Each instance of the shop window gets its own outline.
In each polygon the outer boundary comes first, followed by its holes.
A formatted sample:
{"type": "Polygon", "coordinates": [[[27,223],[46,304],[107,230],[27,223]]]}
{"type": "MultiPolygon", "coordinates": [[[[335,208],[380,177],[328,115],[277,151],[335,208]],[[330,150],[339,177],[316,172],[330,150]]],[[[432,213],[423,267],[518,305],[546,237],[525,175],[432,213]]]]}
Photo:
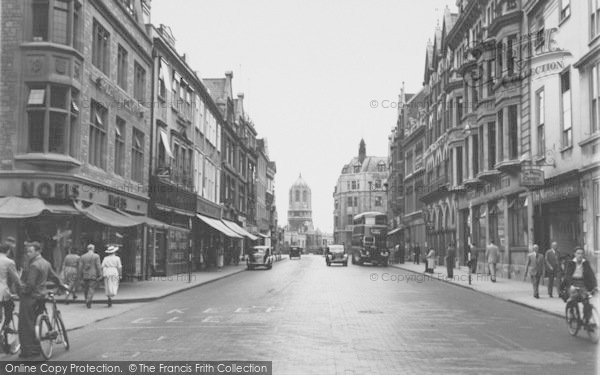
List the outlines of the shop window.
{"type": "Polygon", "coordinates": [[[99,23],[94,18],[93,25],[93,32],[92,55],[92,62],[94,66],[95,66],[103,72],[108,75],[109,73],[110,44],[110,33],[99,23]]]}
{"type": "Polygon", "coordinates": [[[132,136],[132,180],[133,180],[139,183],[143,183],[144,167],[144,133],[134,128],[132,136]]]}
{"type": "Polygon", "coordinates": [[[517,196],[509,199],[509,244],[512,246],[526,246],[528,241],[527,236],[528,227],[527,218],[527,208],[525,204],[526,198],[517,196]]]}
{"type": "Polygon", "coordinates": [[[78,107],[76,103],[79,94],[68,86],[52,85],[31,85],[27,100],[28,137],[27,146],[28,152],[51,153],[74,155],[75,142],[68,140],[75,138],[77,134],[78,107]]]}
{"type": "Polygon", "coordinates": [[[128,53],[126,49],[122,46],[118,44],[117,68],[117,83],[123,90],[127,91],[127,77],[128,57],[128,53]]]}
{"type": "Polygon", "coordinates": [[[143,102],[145,97],[146,73],[145,69],[143,68],[136,62],[134,65],[134,96],[138,101],[143,102]]]}
{"type": "Polygon", "coordinates": [[[107,139],[106,141],[107,118],[107,109],[97,102],[92,100],[89,136],[89,142],[88,149],[89,155],[88,159],[90,164],[103,169],[106,169],[106,147],[107,139]]]}
{"type": "Polygon", "coordinates": [[[121,118],[117,116],[116,118],[115,133],[115,145],[114,166],[114,170],[115,174],[122,176],[124,175],[125,163],[125,142],[126,122],[121,118]]]}

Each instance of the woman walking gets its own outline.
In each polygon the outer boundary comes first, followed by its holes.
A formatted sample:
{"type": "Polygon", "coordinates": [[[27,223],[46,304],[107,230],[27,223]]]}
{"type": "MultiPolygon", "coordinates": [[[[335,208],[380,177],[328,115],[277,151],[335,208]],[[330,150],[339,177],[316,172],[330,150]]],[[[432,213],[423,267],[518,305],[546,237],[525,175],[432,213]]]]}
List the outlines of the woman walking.
{"type": "Polygon", "coordinates": [[[117,245],[113,245],[108,247],[105,253],[108,254],[102,261],[102,273],[104,278],[105,292],[108,299],[108,307],[112,307],[112,298],[118,294],[119,282],[122,276],[122,266],[120,257],[115,254],[119,249],[117,245]]]}
{"type": "MultiPolygon", "coordinates": [[[[60,274],[62,275],[64,284],[68,286],[73,299],[77,299],[76,292],[78,285],[78,281],[80,261],[80,257],[75,251],[72,246],[72,240],[68,239],[66,242],[67,254],[64,259],[62,267],[60,274]]],[[[68,304],[69,302],[69,295],[67,294],[64,301],[68,304]]]]}
{"type": "Polygon", "coordinates": [[[435,250],[432,248],[430,248],[429,252],[426,257],[426,262],[427,268],[426,272],[433,274],[435,266],[435,250]]]}

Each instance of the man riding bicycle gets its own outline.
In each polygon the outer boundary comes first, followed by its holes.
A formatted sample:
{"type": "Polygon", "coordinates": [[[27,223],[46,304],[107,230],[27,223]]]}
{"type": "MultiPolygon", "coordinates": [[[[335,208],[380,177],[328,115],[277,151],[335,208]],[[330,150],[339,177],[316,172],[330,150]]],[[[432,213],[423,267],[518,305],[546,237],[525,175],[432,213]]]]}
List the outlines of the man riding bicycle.
{"type": "MultiPolygon", "coordinates": [[[[568,303],[575,301],[579,302],[584,300],[588,293],[594,293],[597,289],[597,281],[594,272],[589,263],[584,257],[584,249],[578,246],[575,250],[575,257],[571,260],[567,261],[565,275],[565,279],[563,285],[563,293],[568,293],[568,303]]],[[[583,320],[586,324],[589,318],[591,307],[589,304],[584,304],[583,320]]]]}
{"type": "Polygon", "coordinates": [[[6,326],[10,323],[15,306],[12,297],[12,295],[20,285],[19,277],[16,268],[15,262],[6,255],[10,250],[10,244],[2,244],[0,247],[0,304],[3,308],[4,318],[4,326],[6,326]]]}

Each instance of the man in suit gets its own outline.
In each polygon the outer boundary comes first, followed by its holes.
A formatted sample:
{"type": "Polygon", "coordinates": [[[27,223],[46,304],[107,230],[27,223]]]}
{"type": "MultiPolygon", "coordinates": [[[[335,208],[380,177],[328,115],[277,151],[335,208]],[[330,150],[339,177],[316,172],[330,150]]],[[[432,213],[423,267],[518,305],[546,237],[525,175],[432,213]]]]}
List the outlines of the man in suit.
{"type": "Polygon", "coordinates": [[[493,238],[489,244],[486,248],[485,258],[487,260],[492,282],[496,282],[496,265],[499,259],[499,248],[495,244],[493,238]]]}
{"type": "Polygon", "coordinates": [[[414,243],[413,247],[414,259],[414,263],[418,265],[420,264],[420,254],[421,254],[419,245],[416,243],[414,243]]]}
{"type": "Polygon", "coordinates": [[[14,260],[8,258],[7,253],[10,249],[9,244],[2,244],[0,247],[0,305],[3,306],[4,318],[5,316],[4,326],[7,326],[10,322],[15,306],[11,294],[17,289],[19,289],[20,285],[19,277],[14,260]]]}
{"type": "Polygon", "coordinates": [[[546,273],[548,277],[548,294],[551,299],[553,296],[554,279],[556,278],[557,283],[556,284],[558,289],[560,288],[562,275],[562,271],[560,268],[559,258],[559,254],[557,248],[557,242],[552,242],[551,248],[546,251],[545,255],[546,269],[546,273]]]}
{"type": "Polygon", "coordinates": [[[40,350],[39,343],[36,337],[35,330],[35,322],[40,306],[45,301],[46,289],[46,284],[49,279],[62,287],[62,283],[48,261],[41,256],[41,246],[39,242],[34,242],[30,243],[26,243],[26,262],[28,266],[24,268],[24,271],[21,277],[21,282],[22,286],[20,295],[19,318],[19,324],[18,329],[21,346],[20,358],[40,355],[40,350]]]}
{"type": "Polygon", "coordinates": [[[447,270],[447,278],[453,278],[453,271],[455,263],[456,251],[456,247],[455,249],[454,243],[451,242],[448,247],[447,250],[447,254],[445,258],[447,270]]]}
{"type": "Polygon", "coordinates": [[[534,244],[530,252],[527,257],[527,262],[525,268],[525,272],[524,277],[525,281],[528,273],[531,277],[531,282],[532,280],[534,298],[539,298],[539,283],[544,271],[545,259],[543,255],[538,253],[539,249],[538,245],[534,244]]]}
{"type": "Polygon", "coordinates": [[[81,279],[87,308],[91,308],[93,298],[97,282],[102,278],[102,270],[100,256],[95,253],[95,247],[92,243],[87,246],[87,252],[80,257],[80,281],[81,279]]]}

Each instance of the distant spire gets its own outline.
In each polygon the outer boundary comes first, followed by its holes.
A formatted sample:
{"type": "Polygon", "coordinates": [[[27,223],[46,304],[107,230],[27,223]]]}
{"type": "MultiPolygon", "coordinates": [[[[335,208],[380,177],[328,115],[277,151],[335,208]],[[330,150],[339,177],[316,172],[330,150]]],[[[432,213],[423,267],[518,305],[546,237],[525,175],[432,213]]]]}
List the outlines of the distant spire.
{"type": "Polygon", "coordinates": [[[299,174],[299,179],[301,179],[302,178],[301,171],[299,174]]]}
{"type": "Polygon", "coordinates": [[[359,157],[359,162],[362,164],[366,157],[366,145],[364,141],[364,139],[361,139],[359,147],[359,154],[358,159],[359,157]]]}

